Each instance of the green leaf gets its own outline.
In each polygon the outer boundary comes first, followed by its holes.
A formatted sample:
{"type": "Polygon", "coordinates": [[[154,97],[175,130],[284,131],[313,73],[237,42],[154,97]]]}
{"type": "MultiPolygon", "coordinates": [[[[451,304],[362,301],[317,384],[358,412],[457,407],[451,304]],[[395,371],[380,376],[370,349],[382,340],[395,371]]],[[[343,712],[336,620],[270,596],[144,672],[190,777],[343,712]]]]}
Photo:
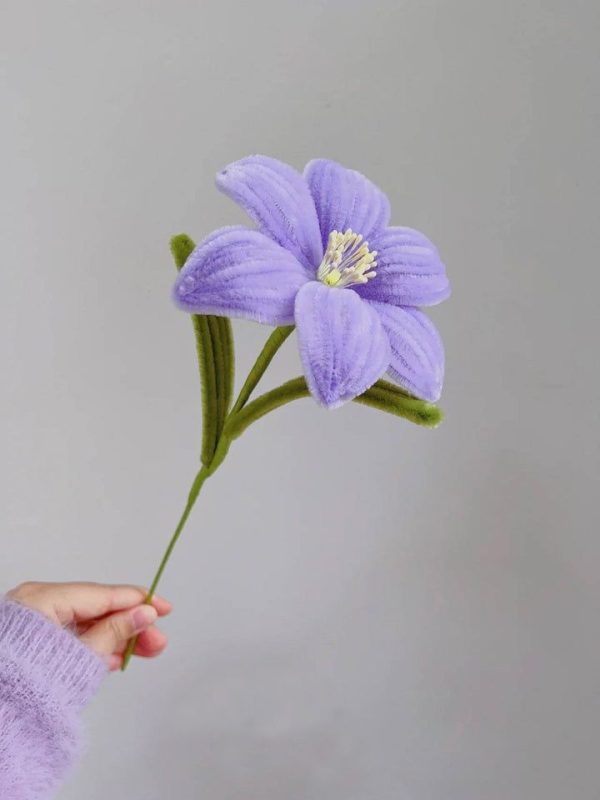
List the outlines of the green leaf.
{"type": "MultiPolygon", "coordinates": [[[[201,458],[202,463],[208,467],[213,459],[231,402],[234,382],[234,348],[231,324],[229,319],[210,315],[191,314],[195,334],[197,355],[201,382],[203,424],[201,458]]],[[[193,240],[187,234],[179,234],[171,238],[170,246],[178,271],[182,268],[195,247],[193,240]]]]}
{"type": "Polygon", "coordinates": [[[224,379],[224,419],[229,412],[232,402],[235,378],[235,361],[234,340],[232,326],[230,319],[226,317],[217,317],[220,328],[220,336],[223,350],[224,364],[225,362],[224,379]]]}
{"type": "Polygon", "coordinates": [[[233,388],[233,338],[230,320],[210,315],[206,317],[212,344],[215,373],[216,397],[216,437],[218,442],[231,403],[233,388]]]}
{"type": "Polygon", "coordinates": [[[179,234],[172,237],[170,241],[170,247],[178,272],[183,267],[189,256],[195,248],[195,244],[191,238],[186,234],[179,234]]]}
{"type": "Polygon", "coordinates": [[[202,429],[201,461],[206,467],[210,464],[217,445],[218,414],[217,407],[217,385],[213,341],[210,330],[208,317],[194,314],[191,317],[195,335],[197,356],[201,383],[202,429]]]}

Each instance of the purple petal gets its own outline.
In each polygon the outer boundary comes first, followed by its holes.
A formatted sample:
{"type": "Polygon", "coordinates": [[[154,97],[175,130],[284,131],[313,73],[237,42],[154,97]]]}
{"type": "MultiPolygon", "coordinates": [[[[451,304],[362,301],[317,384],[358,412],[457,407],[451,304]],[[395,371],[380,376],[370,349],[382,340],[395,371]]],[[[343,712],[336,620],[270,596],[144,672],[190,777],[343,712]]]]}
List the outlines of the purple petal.
{"type": "Polygon", "coordinates": [[[389,227],[378,236],[369,241],[369,249],[377,251],[377,275],[365,284],[357,286],[356,290],[362,297],[399,306],[425,306],[437,304],[448,297],[450,293],[450,287],[445,271],[445,267],[435,247],[423,234],[409,228],[397,227],[389,227]]]}
{"type": "Polygon", "coordinates": [[[331,288],[319,282],[313,281],[306,284],[298,293],[295,306],[295,314],[301,358],[310,391],[319,403],[329,408],[335,408],[359,395],[375,383],[387,369],[390,359],[390,348],[387,336],[377,313],[369,304],[362,301],[356,293],[349,289],[331,288]]]}
{"type": "Polygon", "coordinates": [[[243,207],[262,232],[293,254],[313,274],[323,255],[315,206],[305,181],[300,173],[287,164],[265,156],[255,155],[234,162],[221,171],[216,178],[216,186],[233,200],[243,207]]]}
{"type": "Polygon", "coordinates": [[[367,241],[387,226],[390,216],[390,206],[386,195],[361,173],[348,169],[333,161],[325,159],[317,159],[309,162],[305,167],[304,174],[314,200],[319,221],[323,245],[326,246],[329,235],[333,229],[342,232],[349,228],[363,236],[367,241]]]}
{"type": "Polygon", "coordinates": [[[260,232],[239,226],[221,228],[210,235],[194,249],[180,273],[174,286],[173,297],[178,306],[188,312],[245,318],[272,325],[291,324],[294,318],[294,300],[299,289],[307,280],[305,271],[293,255],[260,232]]]}
{"type": "Polygon", "coordinates": [[[391,348],[391,356],[389,373],[399,384],[412,394],[420,398],[433,402],[437,401],[440,397],[444,374],[444,353],[442,341],[434,325],[425,314],[414,308],[402,308],[385,303],[371,302],[372,306],[380,316],[384,328],[388,335],[391,348]]]}

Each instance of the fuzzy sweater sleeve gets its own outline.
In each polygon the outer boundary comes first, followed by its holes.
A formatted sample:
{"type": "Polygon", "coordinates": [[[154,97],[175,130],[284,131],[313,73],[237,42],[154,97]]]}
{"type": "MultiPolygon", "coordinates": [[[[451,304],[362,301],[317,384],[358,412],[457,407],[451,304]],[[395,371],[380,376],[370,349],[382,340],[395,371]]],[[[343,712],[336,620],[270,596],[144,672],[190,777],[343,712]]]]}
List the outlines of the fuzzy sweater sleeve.
{"type": "Polygon", "coordinates": [[[56,625],[38,613],[0,597],[0,799],[5,800],[47,800],[55,796],[55,792],[80,753],[80,711],[98,687],[107,670],[103,661],[68,631],[56,625]]]}

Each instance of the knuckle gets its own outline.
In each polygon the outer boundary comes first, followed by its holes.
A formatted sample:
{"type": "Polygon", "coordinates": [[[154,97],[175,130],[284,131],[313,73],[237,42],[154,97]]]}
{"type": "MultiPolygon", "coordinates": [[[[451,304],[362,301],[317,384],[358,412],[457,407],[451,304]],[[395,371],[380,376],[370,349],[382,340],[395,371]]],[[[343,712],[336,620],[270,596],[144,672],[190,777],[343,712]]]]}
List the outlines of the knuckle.
{"type": "Polygon", "coordinates": [[[108,627],[111,634],[116,640],[121,640],[127,638],[129,628],[124,618],[119,615],[114,616],[109,618],[107,622],[108,627]]]}
{"type": "Polygon", "coordinates": [[[8,592],[7,596],[12,599],[19,600],[30,597],[33,595],[38,593],[40,585],[39,583],[31,581],[26,581],[19,584],[14,588],[8,592]]]}
{"type": "Polygon", "coordinates": [[[122,626],[118,619],[112,617],[107,620],[107,628],[110,634],[115,638],[120,638],[122,631],[122,626]]]}

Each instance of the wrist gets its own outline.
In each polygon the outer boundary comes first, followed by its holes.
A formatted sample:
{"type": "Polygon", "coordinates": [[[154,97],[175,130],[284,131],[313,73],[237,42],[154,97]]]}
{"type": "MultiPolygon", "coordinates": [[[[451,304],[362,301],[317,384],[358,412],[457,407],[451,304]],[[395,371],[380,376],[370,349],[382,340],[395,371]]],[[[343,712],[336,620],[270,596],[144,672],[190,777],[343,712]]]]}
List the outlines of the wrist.
{"type": "Polygon", "coordinates": [[[65,704],[82,707],[96,691],[107,671],[106,663],[70,632],[48,618],[41,612],[30,608],[9,597],[0,601],[0,657],[10,660],[17,668],[28,672],[43,687],[53,685],[65,704]]]}

